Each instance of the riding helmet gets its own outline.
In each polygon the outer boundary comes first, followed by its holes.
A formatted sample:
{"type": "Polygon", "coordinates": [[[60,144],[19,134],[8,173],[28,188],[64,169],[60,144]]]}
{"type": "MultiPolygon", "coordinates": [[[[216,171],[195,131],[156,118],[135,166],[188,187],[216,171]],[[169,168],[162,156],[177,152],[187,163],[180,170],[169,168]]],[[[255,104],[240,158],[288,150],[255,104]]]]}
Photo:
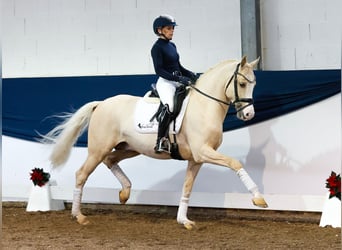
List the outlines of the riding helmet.
{"type": "Polygon", "coordinates": [[[175,20],[172,16],[165,14],[156,18],[153,23],[153,30],[156,35],[159,35],[157,29],[166,26],[175,26],[177,25],[175,20]]]}

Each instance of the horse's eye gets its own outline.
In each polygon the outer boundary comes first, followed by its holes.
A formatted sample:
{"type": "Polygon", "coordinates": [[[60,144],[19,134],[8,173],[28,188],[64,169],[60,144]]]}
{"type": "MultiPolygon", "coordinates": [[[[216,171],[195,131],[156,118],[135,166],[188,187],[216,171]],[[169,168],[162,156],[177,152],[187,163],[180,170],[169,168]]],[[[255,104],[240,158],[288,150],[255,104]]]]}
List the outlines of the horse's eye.
{"type": "Polygon", "coordinates": [[[245,88],[246,87],[246,83],[244,82],[240,82],[239,84],[241,88],[245,88]]]}

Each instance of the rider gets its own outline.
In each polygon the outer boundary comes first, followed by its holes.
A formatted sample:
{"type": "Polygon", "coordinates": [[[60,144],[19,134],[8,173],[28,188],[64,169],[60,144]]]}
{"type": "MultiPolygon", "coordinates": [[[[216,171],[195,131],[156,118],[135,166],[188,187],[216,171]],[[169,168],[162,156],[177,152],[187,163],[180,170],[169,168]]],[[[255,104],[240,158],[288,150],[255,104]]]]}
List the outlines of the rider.
{"type": "Polygon", "coordinates": [[[169,15],[161,15],[154,20],[153,25],[153,31],[159,38],[154,44],[151,50],[151,54],[153,61],[155,72],[159,77],[156,86],[162,105],[162,111],[159,117],[159,123],[157,140],[155,148],[154,147],[156,153],[166,152],[170,153],[170,144],[168,140],[168,130],[174,108],[174,95],[177,87],[182,84],[186,86],[195,82],[197,78],[196,74],[186,69],[180,64],[179,57],[175,44],[171,42],[173,35],[175,26],[177,25],[175,19],[169,15]]]}

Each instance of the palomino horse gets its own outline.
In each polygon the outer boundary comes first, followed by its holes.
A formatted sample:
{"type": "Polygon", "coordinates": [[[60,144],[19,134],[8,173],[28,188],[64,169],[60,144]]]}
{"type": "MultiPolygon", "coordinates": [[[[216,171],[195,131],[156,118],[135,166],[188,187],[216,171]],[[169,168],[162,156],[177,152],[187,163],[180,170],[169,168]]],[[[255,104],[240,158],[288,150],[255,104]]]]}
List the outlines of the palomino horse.
{"type": "MultiPolygon", "coordinates": [[[[245,121],[253,118],[254,112],[252,95],[256,82],[253,70],[260,59],[248,63],[245,56],[240,62],[231,60],[222,62],[202,74],[190,91],[188,104],[181,129],[176,138],[179,145],[179,152],[183,159],[188,161],[188,165],[177,215],[177,222],[183,225],[188,229],[192,229],[196,224],[187,217],[188,204],[194,181],[203,163],[217,164],[234,170],[243,183],[253,196],[252,200],[255,206],[268,207],[257,187],[239,161],[231,157],[223,155],[216,151],[222,141],[222,125],[230,104],[235,105],[238,118],[245,121]]],[[[172,159],[168,153],[156,154],[154,150],[156,135],[138,133],[133,127],[133,116],[136,104],[140,97],[125,95],[118,95],[102,101],[94,101],[86,104],[74,113],[65,118],[64,122],[44,136],[44,141],[55,143],[50,158],[53,168],[63,164],[67,161],[72,147],[82,132],[88,125],[88,155],[86,161],[76,173],[76,179],[72,207],[72,215],[81,224],[88,224],[88,219],[81,212],[81,202],[83,188],[89,176],[102,161],[121,182],[122,188],[119,194],[120,201],[123,205],[129,198],[131,187],[130,181],[118,164],[122,160],[142,154],[156,159],[172,159]]]]}

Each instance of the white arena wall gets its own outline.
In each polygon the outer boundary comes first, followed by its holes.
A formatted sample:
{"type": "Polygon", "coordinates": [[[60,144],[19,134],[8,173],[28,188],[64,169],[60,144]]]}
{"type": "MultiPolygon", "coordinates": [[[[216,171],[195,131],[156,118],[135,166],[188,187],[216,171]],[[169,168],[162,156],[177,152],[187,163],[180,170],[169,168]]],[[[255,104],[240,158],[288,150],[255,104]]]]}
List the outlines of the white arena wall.
{"type": "MultiPolygon", "coordinates": [[[[210,0],[185,1],[141,0],[4,0],[2,4],[3,37],[2,42],[2,74],[4,78],[25,77],[149,74],[154,73],[150,55],[150,49],[155,38],[151,26],[153,20],[159,13],[169,13],[175,16],[178,24],[174,39],[180,53],[182,63],[194,71],[202,72],[222,59],[241,58],[240,17],[240,1],[210,0]]],[[[224,143],[218,150],[241,160],[264,194],[272,210],[321,211],[326,192],[325,181],[331,170],[341,173],[341,93],[326,100],[286,115],[244,128],[224,133],[224,143]]],[[[268,70],[333,69],[341,68],[341,30],[340,13],[342,2],[338,0],[325,1],[261,0],[261,29],[263,69],[268,70]]],[[[129,204],[147,204],[178,205],[187,163],[179,161],[159,161],[142,156],[122,162],[121,166],[133,182],[133,192],[129,204]]],[[[2,201],[27,201],[31,186],[28,174],[33,167],[41,167],[50,171],[47,159],[49,148],[40,144],[2,136],[2,201]]],[[[251,203],[250,196],[234,173],[226,168],[206,164],[200,172],[195,184],[190,205],[203,207],[254,208],[251,203]]],[[[96,169],[87,182],[84,197],[84,202],[118,203],[119,183],[102,164],[96,169]]],[[[63,168],[51,172],[57,186],[52,186],[53,198],[71,201],[74,184],[74,174],[85,158],[86,149],[75,147],[68,162],[63,168]]]]}

